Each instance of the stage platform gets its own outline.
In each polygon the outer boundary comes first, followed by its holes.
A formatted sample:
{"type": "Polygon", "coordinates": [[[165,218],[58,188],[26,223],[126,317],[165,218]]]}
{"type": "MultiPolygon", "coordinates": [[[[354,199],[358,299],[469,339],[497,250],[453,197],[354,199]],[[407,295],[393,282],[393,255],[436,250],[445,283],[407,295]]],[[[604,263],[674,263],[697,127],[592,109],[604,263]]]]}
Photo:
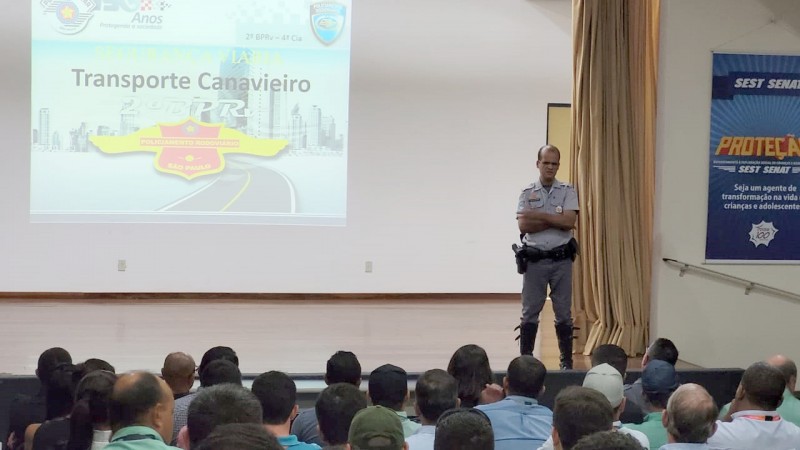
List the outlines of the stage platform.
{"type": "MultiPolygon", "coordinates": [[[[473,294],[447,298],[414,297],[337,300],[327,299],[275,300],[186,298],[172,299],[108,299],[52,301],[45,299],[4,299],[0,305],[0,374],[29,375],[34,373],[38,356],[46,347],[61,346],[70,351],[76,362],[95,357],[107,360],[120,372],[142,369],[159,372],[165,355],[176,350],[192,354],[197,362],[208,348],[219,345],[231,346],[238,353],[242,373],[259,373],[270,370],[279,370],[292,374],[323,374],[327,358],[337,350],[351,350],[358,356],[365,373],[384,363],[395,364],[414,374],[433,368],[445,368],[454,351],[464,344],[476,344],[485,347],[494,371],[505,371],[509,362],[518,355],[515,330],[521,309],[518,295],[492,294],[484,296],[473,294]]],[[[534,354],[550,369],[557,369],[559,356],[553,324],[553,313],[549,301],[542,314],[540,331],[534,354]]],[[[575,355],[575,369],[586,369],[590,366],[589,357],[575,355]]],[[[640,368],[640,358],[631,358],[629,368],[640,368]]],[[[683,368],[696,367],[682,363],[683,368]]]]}

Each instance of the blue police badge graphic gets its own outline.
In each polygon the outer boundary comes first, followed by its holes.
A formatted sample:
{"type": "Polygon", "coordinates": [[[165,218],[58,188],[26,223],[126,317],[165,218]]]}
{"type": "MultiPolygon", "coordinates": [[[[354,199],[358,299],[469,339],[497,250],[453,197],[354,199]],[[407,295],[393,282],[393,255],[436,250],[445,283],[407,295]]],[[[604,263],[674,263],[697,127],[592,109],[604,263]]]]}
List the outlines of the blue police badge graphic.
{"type": "Polygon", "coordinates": [[[84,30],[92,16],[96,5],[93,0],[41,0],[41,4],[44,14],[51,15],[54,28],[60,33],[68,35],[76,34],[84,30]]]}
{"type": "Polygon", "coordinates": [[[331,45],[339,38],[343,31],[346,17],[346,6],[332,2],[320,2],[311,5],[310,10],[311,27],[315,35],[320,42],[326,45],[331,45]]]}

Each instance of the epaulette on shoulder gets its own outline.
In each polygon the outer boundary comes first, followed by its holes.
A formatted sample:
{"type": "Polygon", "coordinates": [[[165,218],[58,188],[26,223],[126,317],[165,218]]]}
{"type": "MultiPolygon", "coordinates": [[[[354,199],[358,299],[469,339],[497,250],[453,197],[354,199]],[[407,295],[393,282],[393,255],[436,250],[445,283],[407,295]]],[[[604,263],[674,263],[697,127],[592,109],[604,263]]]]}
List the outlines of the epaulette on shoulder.
{"type": "Polygon", "coordinates": [[[535,186],[535,183],[531,183],[527,185],[520,191],[525,191],[531,189],[535,186]]]}

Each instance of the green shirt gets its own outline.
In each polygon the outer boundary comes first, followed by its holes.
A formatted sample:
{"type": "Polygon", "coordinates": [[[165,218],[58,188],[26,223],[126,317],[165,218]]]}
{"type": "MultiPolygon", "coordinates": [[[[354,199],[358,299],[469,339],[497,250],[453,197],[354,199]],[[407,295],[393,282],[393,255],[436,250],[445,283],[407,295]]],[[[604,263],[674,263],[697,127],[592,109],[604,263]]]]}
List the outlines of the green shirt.
{"type": "Polygon", "coordinates": [[[180,450],[175,447],[169,446],[165,444],[161,436],[154,429],[144,426],[130,426],[118,430],[111,438],[110,444],[104,449],[113,450],[180,450]]]}
{"type": "Polygon", "coordinates": [[[661,447],[667,444],[667,434],[666,430],[662,424],[662,412],[654,412],[646,415],[642,424],[623,424],[624,427],[642,432],[646,435],[650,443],[650,450],[657,450],[661,447]]]}
{"type": "MultiPolygon", "coordinates": [[[[782,397],[783,401],[776,411],[782,419],[792,423],[800,427],[800,401],[787,389],[785,389],[782,397]]],[[[719,417],[720,419],[724,418],[727,414],[731,404],[729,402],[721,409],[719,417]]]]}
{"type": "Polygon", "coordinates": [[[408,417],[406,411],[394,411],[399,417],[401,421],[405,438],[407,438],[415,433],[419,429],[421,428],[421,424],[411,421],[408,417]]]}

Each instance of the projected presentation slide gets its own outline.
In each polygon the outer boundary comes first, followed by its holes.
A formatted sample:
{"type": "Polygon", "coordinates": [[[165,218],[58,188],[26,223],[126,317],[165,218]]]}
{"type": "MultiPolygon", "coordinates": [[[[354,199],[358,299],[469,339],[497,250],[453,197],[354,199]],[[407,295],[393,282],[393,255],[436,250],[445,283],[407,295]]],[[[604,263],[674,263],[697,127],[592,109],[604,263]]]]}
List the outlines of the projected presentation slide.
{"type": "Polygon", "coordinates": [[[44,0],[32,2],[31,165],[31,222],[134,223],[234,223],[320,225],[344,225],[346,218],[351,1],[265,0],[44,0]]]}

